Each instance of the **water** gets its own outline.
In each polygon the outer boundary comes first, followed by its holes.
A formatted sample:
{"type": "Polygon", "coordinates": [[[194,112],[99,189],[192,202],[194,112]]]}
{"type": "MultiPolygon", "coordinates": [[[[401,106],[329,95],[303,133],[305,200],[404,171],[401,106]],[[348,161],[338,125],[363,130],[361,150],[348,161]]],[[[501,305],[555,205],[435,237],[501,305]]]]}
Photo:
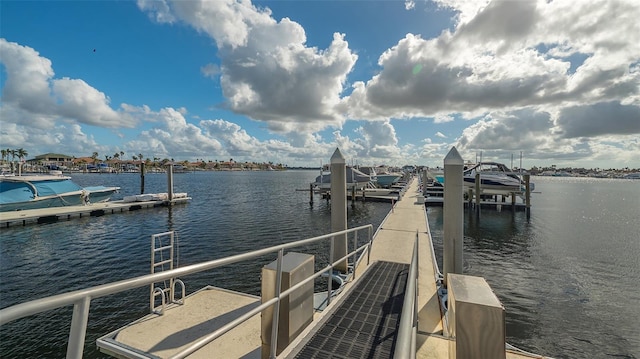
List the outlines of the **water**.
{"type": "MultiPolygon", "coordinates": [[[[507,309],[507,342],[527,350],[560,358],[595,357],[640,358],[640,239],[640,181],[562,178],[535,178],[537,189],[530,218],[521,212],[483,210],[479,218],[474,215],[465,218],[465,257],[467,274],[485,276],[507,309]]],[[[294,189],[307,189],[317,171],[288,171],[284,172],[211,172],[174,174],[175,192],[186,192],[194,198],[188,204],[38,225],[0,230],[0,308],[28,300],[148,273],[150,235],[169,230],[178,232],[180,266],[330,232],[330,205],[317,198],[313,207],[309,206],[309,193],[294,189]]],[[[65,356],[71,309],[66,308],[10,323],[0,328],[0,358],[44,357],[57,358],[65,356]]],[[[148,291],[147,287],[92,301],[85,351],[85,358],[103,357],[95,348],[95,339],[148,313],[148,291]]],[[[274,258],[228,270],[219,270],[185,278],[188,293],[208,283],[257,294],[258,269],[274,258]]],[[[139,193],[139,176],[135,174],[105,175],[72,175],[80,185],[116,185],[123,188],[118,197],[139,193]]],[[[360,202],[348,207],[349,227],[372,223],[376,228],[390,208],[388,203],[360,202]]],[[[428,213],[437,253],[441,258],[442,242],[442,209],[431,207],[428,213]]],[[[148,174],[145,185],[147,193],[166,192],[166,175],[148,174]]]]}
{"type": "MultiPolygon", "coordinates": [[[[531,215],[528,221],[524,212],[482,210],[479,217],[473,214],[465,216],[465,235],[464,244],[465,274],[484,276],[506,308],[507,342],[528,351],[560,358],[640,358],[640,181],[577,178],[535,177],[536,189],[543,193],[533,194],[531,215]]],[[[431,208],[427,210],[437,254],[442,252],[442,208],[431,208]]]]}

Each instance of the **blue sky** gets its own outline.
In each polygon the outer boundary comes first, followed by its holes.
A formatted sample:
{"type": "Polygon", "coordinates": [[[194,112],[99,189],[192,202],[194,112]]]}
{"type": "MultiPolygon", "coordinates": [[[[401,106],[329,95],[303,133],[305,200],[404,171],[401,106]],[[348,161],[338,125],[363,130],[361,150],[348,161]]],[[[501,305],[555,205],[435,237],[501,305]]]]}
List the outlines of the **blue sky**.
{"type": "Polygon", "coordinates": [[[89,157],[94,150],[102,157],[123,151],[126,159],[139,152],[150,158],[269,161],[311,167],[327,161],[337,146],[349,161],[370,165],[395,164],[441,165],[446,152],[455,145],[466,160],[474,160],[481,151],[484,158],[508,163],[522,152],[525,166],[640,167],[640,24],[640,4],[632,0],[574,1],[479,1],[461,0],[413,1],[117,1],[0,1],[0,148],[25,148],[31,156],[48,152],[89,157]]]}

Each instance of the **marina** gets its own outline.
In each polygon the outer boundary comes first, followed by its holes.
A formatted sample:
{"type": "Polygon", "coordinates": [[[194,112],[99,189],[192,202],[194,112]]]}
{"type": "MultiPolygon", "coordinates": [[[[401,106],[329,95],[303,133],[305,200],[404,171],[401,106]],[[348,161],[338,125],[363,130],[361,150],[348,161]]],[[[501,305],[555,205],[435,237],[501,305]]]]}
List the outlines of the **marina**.
{"type": "MultiPolygon", "coordinates": [[[[518,340],[517,337],[515,343],[513,337],[514,333],[518,333],[518,330],[514,331],[514,324],[516,328],[520,327],[527,328],[526,324],[517,324],[521,319],[516,318],[520,318],[525,307],[518,303],[516,298],[512,298],[508,295],[506,296],[507,300],[505,306],[507,310],[507,331],[508,341],[516,346],[523,347],[521,341],[528,344],[523,346],[529,351],[533,351],[541,353],[546,353],[555,357],[571,357],[573,356],[564,351],[563,347],[557,347],[551,351],[539,347],[539,344],[531,344],[536,342],[535,341],[531,342],[528,340],[535,340],[536,335],[529,332],[522,332],[523,339],[518,340]],[[513,321],[515,317],[517,321],[514,323],[513,321]],[[515,312],[509,310],[514,308],[515,312]],[[509,333],[511,333],[511,337],[509,337],[509,333]],[[533,339],[528,339],[530,337],[533,339]],[[510,316],[512,316],[510,320],[510,316]]],[[[492,282],[492,287],[497,284],[497,291],[498,295],[504,298],[505,294],[515,289],[522,288],[522,286],[512,284],[515,282],[507,280],[502,284],[502,278],[499,282],[497,279],[504,276],[499,273],[487,271],[494,266],[489,265],[485,265],[480,267],[476,264],[470,268],[466,269],[476,273],[479,269],[483,269],[483,272],[482,272],[487,279],[492,282]],[[510,285],[507,283],[511,283],[510,285]]],[[[441,209],[437,208],[428,208],[429,217],[430,225],[434,238],[434,242],[437,256],[439,255],[441,248],[441,231],[437,222],[439,217],[438,212],[441,209]],[[433,228],[436,228],[434,233],[433,228]]],[[[186,257],[197,258],[197,255],[194,253],[188,256],[188,252],[185,252],[185,247],[188,251],[189,246],[184,246],[195,233],[182,225],[178,225],[176,228],[180,234],[183,245],[181,251],[183,258],[186,257]]],[[[380,209],[384,209],[382,213],[386,213],[388,210],[388,204],[380,203],[381,204],[371,203],[365,203],[357,202],[357,206],[355,208],[347,207],[350,211],[350,217],[354,217],[352,216],[355,215],[356,221],[361,214],[356,213],[365,207],[373,209],[375,207],[380,207],[380,209]],[[357,212],[352,212],[355,210],[357,212]]],[[[188,206],[180,206],[173,209],[173,213],[169,223],[188,223],[183,216],[187,213],[184,211],[193,212],[188,209],[193,209],[193,205],[188,206]],[[180,220],[180,218],[184,218],[184,219],[180,220]]],[[[258,175],[252,174],[253,177],[248,177],[247,175],[231,174],[225,174],[225,176],[234,176],[236,183],[239,180],[243,181],[247,180],[252,179],[263,181],[267,178],[273,178],[274,180],[278,177],[266,177],[268,176],[272,176],[272,174],[268,174],[259,174],[258,175]]],[[[118,226],[121,218],[130,217],[126,220],[130,221],[133,220],[135,221],[134,217],[128,215],[123,217],[119,216],[114,216],[100,217],[99,221],[94,223],[99,226],[101,223],[105,223],[105,219],[113,223],[111,224],[118,226]]],[[[503,220],[498,218],[494,219],[494,214],[491,212],[483,212],[482,219],[480,224],[490,225],[499,219],[499,223],[503,223],[503,220]]],[[[132,212],[136,217],[141,218],[146,217],[150,219],[151,213],[156,213],[152,216],[157,217],[161,213],[165,212],[167,209],[163,209],[160,213],[157,209],[146,215],[144,211],[132,212]]],[[[312,211],[316,216],[321,215],[325,208],[324,201],[318,201],[316,207],[315,205],[312,211]]],[[[133,259],[132,264],[137,263],[139,265],[133,265],[133,269],[136,267],[141,268],[145,267],[148,268],[148,254],[147,256],[146,265],[143,263],[145,262],[144,258],[136,260],[132,258],[133,259]]],[[[19,228],[13,229],[9,227],[8,232],[2,232],[9,235],[3,236],[4,243],[5,243],[3,248],[6,248],[6,245],[11,243],[11,232],[19,228]]],[[[84,356],[89,357],[98,357],[97,354],[91,354],[92,352],[91,347],[95,347],[95,340],[90,340],[87,345],[88,351],[89,354],[84,356]]],[[[257,221],[257,227],[253,225],[253,231],[265,225],[260,216],[253,218],[253,221],[257,221]]],[[[242,213],[237,211],[233,209],[238,207],[238,203],[251,203],[244,201],[245,196],[241,196],[243,199],[237,202],[229,207],[233,213],[242,213]]],[[[305,199],[309,194],[299,193],[301,194],[297,197],[300,202],[300,205],[304,206],[304,205],[308,206],[305,199]]],[[[626,344],[628,345],[618,346],[619,350],[624,350],[623,347],[625,347],[629,350],[631,350],[626,353],[634,353],[633,348],[633,341],[626,344]]],[[[479,249],[475,249],[471,251],[469,260],[475,261],[479,260],[476,254],[475,256],[475,251],[481,250],[479,253],[483,253],[481,248],[479,249]]],[[[50,232],[52,230],[64,223],[47,224],[46,226],[50,232]]],[[[196,225],[199,221],[198,216],[192,216],[196,214],[192,212],[191,226],[196,225]]],[[[5,293],[5,288],[9,288],[10,279],[6,279],[2,281],[3,287],[3,293],[5,293]]],[[[528,323],[539,323],[538,319],[527,317],[526,322],[528,323]]],[[[501,233],[499,228],[507,228],[500,224],[499,227],[492,227],[491,232],[499,231],[496,233],[501,233]]],[[[97,298],[97,304],[99,308],[104,306],[107,303],[97,298]]],[[[479,235],[477,231],[472,229],[468,235],[472,236],[475,238],[479,235]]],[[[242,217],[238,220],[242,223],[249,223],[252,221],[247,218],[242,217]]],[[[549,330],[554,331],[552,328],[555,322],[551,320],[548,320],[544,322],[551,326],[549,330]]],[[[163,214],[160,218],[156,218],[162,221],[158,223],[162,228],[162,223],[167,220],[162,218],[167,216],[163,214]]],[[[544,205],[537,202],[537,208],[541,208],[536,213],[543,211],[544,205]]],[[[306,223],[305,226],[309,226],[314,227],[315,225],[307,221],[303,220],[299,223],[306,223]]],[[[122,233],[115,232],[115,237],[127,237],[127,235],[122,233]]],[[[623,328],[632,328],[624,325],[624,320],[625,319],[617,319],[621,324],[623,328]]],[[[106,328],[99,331],[102,335],[111,331],[106,328]]],[[[41,226],[34,226],[28,231],[36,231],[41,226]]],[[[520,276],[520,280],[524,280],[526,281],[531,280],[526,276],[524,277],[520,276]]],[[[399,205],[410,197],[405,196],[398,204],[399,205]]],[[[177,177],[178,181],[187,179],[189,177],[177,177]]],[[[205,286],[208,280],[198,280],[205,286]]],[[[180,187],[184,185],[181,182],[179,190],[184,190],[188,187],[180,187]]],[[[305,180],[302,171],[300,174],[300,180],[305,180]]],[[[148,244],[144,247],[143,252],[148,252],[148,244]]],[[[235,290],[242,289],[235,285],[231,285],[235,290]]],[[[83,218],[79,224],[82,225],[87,220],[83,218]]],[[[130,241],[127,241],[127,245],[137,245],[130,241]]],[[[148,225],[148,224],[143,226],[148,230],[152,230],[148,225]]],[[[112,274],[108,276],[113,278],[116,272],[109,272],[112,274]]],[[[538,328],[546,328],[546,326],[541,326],[538,324],[535,326],[538,328]]],[[[188,189],[189,192],[194,192],[194,188],[190,187],[188,189]]],[[[141,303],[144,308],[144,294],[141,296],[143,299],[141,303]]],[[[7,263],[5,259],[9,258],[3,255],[3,262],[7,263]]],[[[120,323],[124,324],[127,322],[120,319],[120,323]]],[[[610,352],[615,352],[615,349],[607,349],[610,352]]],[[[529,293],[526,295],[529,297],[535,294],[529,293]]],[[[217,232],[219,232],[222,227],[218,226],[217,232]]],[[[327,230],[321,230],[315,233],[320,233],[327,230]]],[[[3,267],[3,274],[5,273],[6,267],[3,267]]],[[[532,287],[540,288],[540,286],[532,285],[532,287]]],[[[78,286],[79,283],[75,284],[74,285],[72,281],[71,285],[78,286]]],[[[196,178],[206,178],[201,175],[196,178]]],[[[610,341],[611,344],[616,343],[615,339],[614,341],[610,341]]],[[[14,355],[8,355],[5,357],[14,357],[14,355]]],[[[11,353],[4,350],[3,348],[3,353],[11,353]]],[[[90,337],[96,338],[93,333],[90,337]]],[[[157,225],[153,225],[154,229],[158,227],[157,225]]],[[[632,332],[628,334],[633,338],[632,332]]],[[[6,341],[4,335],[2,342],[6,341]]],[[[591,342],[595,340],[594,338],[590,338],[591,342]]],[[[85,246],[85,251],[90,249],[85,246]]],[[[296,175],[296,172],[288,175],[296,175]]],[[[146,243],[148,243],[148,239],[143,241],[146,243]]],[[[509,262],[506,257],[501,260],[506,260],[509,262]]],[[[4,330],[6,328],[4,324],[2,329],[4,330]]],[[[190,287],[188,283],[188,287],[194,288],[196,287],[191,286],[190,287]]],[[[259,293],[255,293],[252,295],[258,295],[259,293]]],[[[533,219],[537,218],[534,214],[533,219]]],[[[100,238],[104,235],[99,234],[100,238]]],[[[528,287],[526,284],[523,289],[528,287]]],[[[195,197],[194,202],[195,200],[200,197],[195,197]]],[[[165,176],[161,176],[163,180],[165,176]]],[[[229,209],[225,210],[229,213],[229,209]]],[[[518,217],[516,213],[516,221],[518,217]]],[[[275,217],[268,216],[273,219],[275,217]]],[[[230,226],[228,230],[232,230],[230,226]]],[[[62,242],[58,241],[62,244],[66,242],[62,242]]],[[[552,343],[555,341],[551,340],[550,342],[552,343]]],[[[58,357],[61,355],[53,355],[58,357]]],[[[530,308],[530,305],[525,306],[530,308]]],[[[292,199],[296,197],[293,195],[292,199]]],[[[289,238],[288,235],[284,237],[289,238]]],[[[466,242],[465,238],[465,245],[467,245],[466,242]]],[[[546,339],[545,342],[550,340],[546,339]]],[[[249,185],[246,182],[245,185],[249,185]]],[[[201,206],[204,204],[198,204],[201,206]]],[[[396,213],[398,207],[396,207],[396,213]]],[[[375,219],[373,219],[373,220],[375,224],[375,219]]],[[[145,221],[139,223],[145,223],[145,221]]],[[[220,224],[224,224],[222,221],[220,224]]],[[[195,243],[191,244],[195,246],[195,243]]],[[[225,282],[229,282],[226,279],[225,282]]],[[[571,281],[567,282],[571,284],[571,281]]],[[[527,315],[533,315],[532,313],[527,315]]],[[[11,329],[14,326],[10,326],[11,329]]],[[[63,333],[63,339],[65,336],[63,333]]],[[[506,217],[502,215],[501,217],[506,217]]],[[[103,281],[107,278],[105,277],[103,281]]],[[[135,180],[135,177],[132,178],[135,180]]],[[[145,236],[148,238],[148,235],[145,236]]],[[[132,301],[135,302],[135,299],[132,301]]],[[[5,304],[2,305],[5,307],[5,304]]],[[[130,315],[129,318],[132,318],[130,315]]],[[[94,242],[97,244],[98,242],[94,242]]],[[[148,298],[146,301],[148,302],[148,298]]],[[[134,314],[133,318],[135,318],[134,314]]]]}
{"type": "MultiPolygon", "coordinates": [[[[372,352],[381,357],[411,357],[431,355],[438,358],[475,355],[498,357],[507,357],[504,327],[504,309],[484,280],[472,293],[466,289],[473,277],[462,276],[462,248],[453,243],[463,240],[455,234],[463,232],[450,225],[451,244],[458,249],[445,251],[444,276],[438,270],[424,206],[417,179],[411,177],[406,186],[409,197],[395,204],[374,235],[371,225],[348,229],[346,221],[347,196],[346,165],[338,148],[331,159],[332,183],[331,234],[174,269],[175,234],[171,232],[152,235],[151,274],[16,305],[0,310],[0,324],[72,304],[74,308],[67,350],[67,358],[82,357],[91,299],[150,285],[150,315],[97,340],[99,350],[116,357],[186,357],[192,354],[202,357],[226,355],[235,347],[242,347],[249,352],[233,356],[243,356],[260,350],[263,357],[313,357],[321,355],[370,358],[372,352]],[[197,301],[199,290],[187,301],[185,285],[178,277],[248,260],[277,251],[277,263],[263,268],[261,304],[240,294],[213,289],[201,293],[214,293],[215,297],[197,301]],[[314,272],[314,256],[288,252],[285,259],[284,250],[325,240],[330,240],[329,262],[314,272]],[[333,291],[331,279],[327,279],[326,306],[314,309],[313,280],[325,274],[333,275],[338,270],[346,281],[333,291]],[[256,340],[257,323],[237,329],[259,313],[261,320],[260,342],[256,340]],[[165,316],[167,303],[176,305],[173,318],[165,316]],[[349,319],[348,328],[325,330],[349,319]],[[366,230],[365,243],[361,245],[357,235],[366,230]],[[483,296],[491,297],[493,309],[488,309],[483,296]],[[215,311],[202,310],[202,303],[208,303],[215,311]],[[450,293],[448,300],[442,298],[441,289],[450,293]],[[333,345],[325,345],[323,340],[339,340],[333,345]],[[253,349],[250,338],[261,346],[253,349]],[[165,280],[164,288],[153,284],[165,280]],[[275,279],[265,269],[275,270],[275,279]],[[283,283],[284,270],[290,278],[283,283]],[[160,310],[156,305],[156,297],[160,297],[160,310]],[[500,315],[491,314],[488,310],[498,310],[500,315]],[[166,328],[164,335],[155,328],[166,328]],[[217,350],[204,349],[213,344],[217,350]],[[234,336],[223,335],[235,330],[234,336]],[[494,331],[481,333],[487,327],[494,331]],[[446,344],[433,344],[444,339],[446,344]],[[458,290],[465,294],[458,298],[458,290]]],[[[451,162],[451,168],[445,168],[451,186],[455,185],[458,154],[454,148],[445,161],[451,162]]],[[[462,196],[462,176],[458,173],[459,186],[447,188],[448,197],[454,195],[456,188],[462,196]]],[[[449,209],[451,217],[462,217],[462,212],[455,214],[449,209]]]]}

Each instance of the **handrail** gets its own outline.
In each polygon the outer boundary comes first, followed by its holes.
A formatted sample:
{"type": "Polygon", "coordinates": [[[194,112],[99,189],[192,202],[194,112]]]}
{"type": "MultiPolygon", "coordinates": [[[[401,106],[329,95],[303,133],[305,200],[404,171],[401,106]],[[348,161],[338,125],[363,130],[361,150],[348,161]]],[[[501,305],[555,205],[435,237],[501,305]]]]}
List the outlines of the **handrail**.
{"type": "MultiPolygon", "coordinates": [[[[280,298],[276,297],[272,298],[232,321],[221,327],[215,331],[203,337],[197,342],[192,344],[178,353],[173,355],[170,359],[179,359],[184,358],[202,347],[212,341],[223,335],[248,319],[261,312],[268,307],[273,305],[281,299],[286,297],[309,282],[319,277],[324,273],[332,270],[334,266],[345,260],[354,253],[360,252],[367,248],[371,244],[369,243],[360,247],[343,257],[336,260],[307,278],[286,290],[280,294],[280,298]]],[[[270,350],[275,350],[276,345],[272,345],[270,350]]],[[[272,333],[272,340],[274,336],[272,333]]]]}
{"type": "MultiPolygon", "coordinates": [[[[141,287],[180,276],[184,276],[255,258],[271,253],[333,238],[336,236],[368,229],[369,240],[367,244],[356,249],[337,261],[331,264],[331,268],[338,262],[344,260],[358,252],[370,247],[372,239],[372,225],[369,224],[341,231],[283,244],[265,248],[249,252],[187,266],[158,273],[145,275],[93,287],[64,293],[14,305],[0,310],[0,325],[25,317],[66,306],[74,305],[74,309],[67,353],[67,357],[81,357],[83,349],[89,310],[90,300],[141,287]]],[[[280,296],[291,291],[299,286],[295,286],[284,292],[280,296]]],[[[316,275],[318,276],[328,269],[324,268],[316,275]]],[[[276,297],[274,303],[280,300],[276,297]]]]}
{"type": "Polygon", "coordinates": [[[399,326],[395,349],[393,357],[403,359],[415,358],[416,352],[417,316],[417,301],[418,292],[417,287],[418,275],[418,251],[419,235],[417,232],[413,250],[411,263],[409,269],[404,297],[403,306],[399,326]]]}

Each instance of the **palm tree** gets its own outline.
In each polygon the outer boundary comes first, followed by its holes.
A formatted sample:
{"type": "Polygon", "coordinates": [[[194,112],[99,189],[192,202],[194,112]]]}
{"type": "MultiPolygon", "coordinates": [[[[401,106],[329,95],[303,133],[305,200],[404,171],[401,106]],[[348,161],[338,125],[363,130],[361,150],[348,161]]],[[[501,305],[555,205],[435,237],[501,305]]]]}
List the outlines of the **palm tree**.
{"type": "Polygon", "coordinates": [[[120,153],[118,152],[116,152],[113,156],[114,161],[118,160],[116,161],[118,172],[121,168],[121,164],[119,159],[120,157],[120,153]]]}
{"type": "Polygon", "coordinates": [[[3,163],[8,154],[7,150],[3,149],[1,151],[0,149],[2,161],[3,163]]]}
{"type": "Polygon", "coordinates": [[[98,160],[97,159],[99,154],[97,153],[99,152],[93,152],[92,156],[91,157],[93,161],[93,164],[96,165],[97,165],[98,160]]]}
{"type": "Polygon", "coordinates": [[[20,161],[28,155],[28,152],[22,148],[19,148],[16,152],[17,155],[20,161]]]}

